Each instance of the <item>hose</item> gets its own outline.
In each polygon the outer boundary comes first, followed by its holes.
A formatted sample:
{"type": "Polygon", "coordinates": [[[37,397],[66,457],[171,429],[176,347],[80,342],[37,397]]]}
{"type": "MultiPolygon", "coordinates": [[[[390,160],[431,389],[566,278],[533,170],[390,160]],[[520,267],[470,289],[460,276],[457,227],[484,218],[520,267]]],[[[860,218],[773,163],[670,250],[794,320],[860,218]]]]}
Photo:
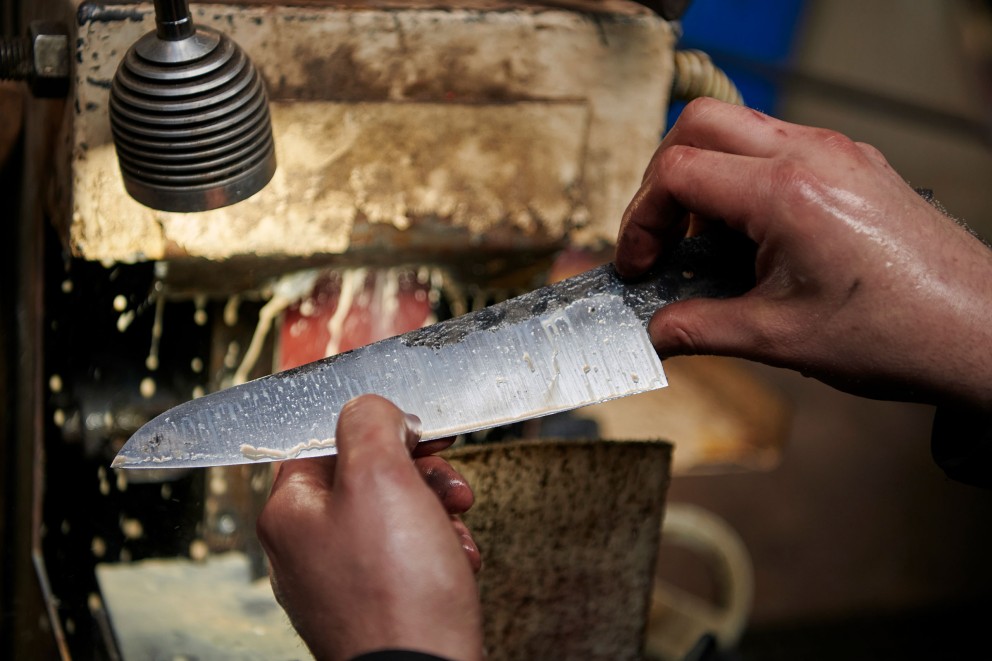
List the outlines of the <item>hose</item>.
{"type": "Polygon", "coordinates": [[[672,95],[673,100],[686,101],[701,97],[711,97],[723,101],[740,105],[744,103],[741,93],[725,72],[715,65],[707,54],[698,50],[676,50],[674,56],[675,71],[673,80],[672,95]]]}

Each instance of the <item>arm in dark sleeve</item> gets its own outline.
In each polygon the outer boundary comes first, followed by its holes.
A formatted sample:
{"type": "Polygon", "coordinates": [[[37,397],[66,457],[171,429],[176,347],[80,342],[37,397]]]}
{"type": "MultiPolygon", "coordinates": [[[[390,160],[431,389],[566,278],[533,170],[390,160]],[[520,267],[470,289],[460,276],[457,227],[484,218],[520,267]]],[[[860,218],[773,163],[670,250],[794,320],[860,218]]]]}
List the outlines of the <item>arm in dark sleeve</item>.
{"type": "Polygon", "coordinates": [[[934,419],[931,440],[931,452],[934,460],[945,472],[949,478],[966,484],[986,488],[992,488],[992,412],[945,407],[938,407],[934,419]]]}
{"type": "Polygon", "coordinates": [[[427,653],[405,650],[391,649],[365,653],[353,658],[352,661],[448,661],[450,660],[427,653]]]}

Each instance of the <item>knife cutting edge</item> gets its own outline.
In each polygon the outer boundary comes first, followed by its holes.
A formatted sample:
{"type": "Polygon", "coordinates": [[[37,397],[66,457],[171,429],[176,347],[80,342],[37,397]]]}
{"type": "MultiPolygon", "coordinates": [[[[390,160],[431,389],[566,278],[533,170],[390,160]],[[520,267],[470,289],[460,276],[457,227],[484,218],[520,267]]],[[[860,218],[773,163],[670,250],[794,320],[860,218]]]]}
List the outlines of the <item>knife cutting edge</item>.
{"type": "Polygon", "coordinates": [[[742,294],[754,285],[754,244],[736,232],[723,229],[683,240],[642,280],[624,283],[610,263],[560,282],[456,318],[210,394],[179,405],[150,420],[129,439],[112,463],[113,468],[187,468],[269,461],[335,454],[334,434],[340,409],[348,400],[365,393],[379,394],[422,419],[424,441],[485,429],[665,387],[668,379],[645,329],[655,310],[677,300],[695,297],[723,298],[742,294]]]}

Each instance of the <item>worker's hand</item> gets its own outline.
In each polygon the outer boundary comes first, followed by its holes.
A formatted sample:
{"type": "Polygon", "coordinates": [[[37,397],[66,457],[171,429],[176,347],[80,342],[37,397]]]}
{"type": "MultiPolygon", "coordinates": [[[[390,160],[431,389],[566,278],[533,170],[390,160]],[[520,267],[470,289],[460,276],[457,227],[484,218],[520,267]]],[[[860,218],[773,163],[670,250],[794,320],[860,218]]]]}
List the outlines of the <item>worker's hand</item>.
{"type": "Polygon", "coordinates": [[[748,109],[702,98],[689,105],[659,147],[622,221],[616,256],[617,269],[626,277],[640,276],[663,252],[696,226],[720,220],[757,243],[756,287],[744,296],[726,300],[689,300],[664,307],[652,320],[648,329],[660,356],[703,353],[737,356],[796,369],[848,391],[875,397],[937,403],[955,401],[992,411],[992,252],[965,229],[927,203],[891,167],[877,150],[831,131],[789,124],[748,109]]]}
{"type": "MultiPolygon", "coordinates": [[[[442,458],[431,456],[410,459],[420,435],[419,420],[409,417],[384,398],[365,395],[348,403],[341,411],[337,431],[338,456],[287,462],[281,467],[258,523],[258,535],[270,559],[272,588],[291,621],[318,660],[349,659],[363,652],[394,648],[419,651],[465,661],[482,658],[480,597],[473,573],[480,567],[480,555],[469,533],[456,515],[471,507],[473,496],[468,485],[442,458]]],[[[441,449],[436,442],[427,451],[441,449]]]]}

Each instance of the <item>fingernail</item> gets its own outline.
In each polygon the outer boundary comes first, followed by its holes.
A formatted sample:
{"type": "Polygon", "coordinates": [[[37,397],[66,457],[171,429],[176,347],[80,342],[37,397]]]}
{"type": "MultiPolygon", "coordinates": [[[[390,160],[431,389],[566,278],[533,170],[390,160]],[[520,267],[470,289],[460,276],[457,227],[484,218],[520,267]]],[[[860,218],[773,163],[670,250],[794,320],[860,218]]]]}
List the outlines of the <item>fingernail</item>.
{"type": "Polygon", "coordinates": [[[421,438],[423,430],[423,425],[421,419],[416,415],[409,413],[405,413],[405,424],[409,435],[413,436],[417,441],[421,438]]]}

